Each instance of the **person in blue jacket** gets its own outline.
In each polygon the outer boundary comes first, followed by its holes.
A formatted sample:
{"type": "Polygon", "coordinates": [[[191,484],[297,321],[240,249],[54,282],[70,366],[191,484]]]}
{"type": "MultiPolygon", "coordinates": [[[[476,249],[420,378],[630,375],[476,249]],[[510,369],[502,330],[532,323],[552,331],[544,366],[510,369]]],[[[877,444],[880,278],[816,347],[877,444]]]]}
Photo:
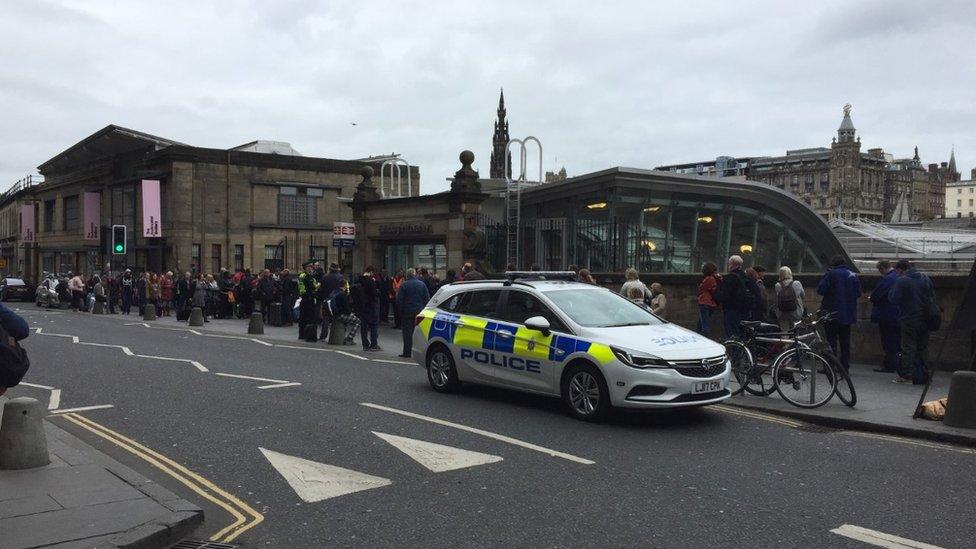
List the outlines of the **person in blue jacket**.
{"type": "MultiPolygon", "coordinates": [[[[22,340],[28,337],[30,330],[26,321],[21,317],[0,302],[0,324],[9,335],[18,341],[22,340]]],[[[6,392],[7,387],[0,386],[0,396],[6,392]]]]}
{"type": "Polygon", "coordinates": [[[401,315],[402,323],[403,352],[398,356],[410,359],[412,350],[412,338],[415,325],[413,321],[414,317],[420,313],[430,299],[429,289],[423,281],[417,278],[415,269],[407,269],[405,280],[396,295],[396,306],[401,315]]]}
{"type": "Polygon", "coordinates": [[[917,271],[907,259],[898,260],[895,268],[899,275],[889,294],[889,301],[898,307],[902,356],[897,377],[893,382],[902,383],[925,384],[927,380],[926,356],[929,339],[929,327],[926,321],[926,313],[929,306],[935,299],[933,284],[927,276],[917,271]]]}
{"type": "Polygon", "coordinates": [[[844,256],[837,255],[831,259],[830,266],[817,287],[817,293],[822,296],[821,311],[837,313],[833,319],[824,325],[826,336],[831,347],[845,369],[850,369],[850,348],[851,326],[857,322],[857,302],[862,294],[861,284],[856,274],[846,264],[844,256]]]}
{"type": "Polygon", "coordinates": [[[871,322],[878,325],[884,357],[881,367],[873,370],[876,372],[895,373],[899,367],[901,347],[900,337],[899,314],[898,307],[889,300],[889,293],[899,275],[897,271],[893,269],[890,261],[882,260],[877,263],[877,268],[882,277],[870,295],[872,305],[871,322]]]}

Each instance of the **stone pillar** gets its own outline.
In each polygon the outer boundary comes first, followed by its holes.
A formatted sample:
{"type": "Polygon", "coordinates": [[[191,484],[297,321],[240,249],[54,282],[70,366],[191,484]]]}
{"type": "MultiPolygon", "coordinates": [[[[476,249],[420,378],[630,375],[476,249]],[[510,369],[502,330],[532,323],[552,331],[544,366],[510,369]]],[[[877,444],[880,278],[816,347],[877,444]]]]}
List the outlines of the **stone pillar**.
{"type": "Polygon", "coordinates": [[[482,273],[488,270],[484,264],[485,254],[485,236],[478,226],[478,218],[481,203],[489,196],[481,192],[479,173],[471,167],[475,157],[470,150],[460,152],[459,159],[462,166],[455,174],[451,185],[449,209],[451,216],[448,223],[448,231],[446,235],[446,245],[449,265],[458,269],[464,262],[472,262],[482,273]]]}
{"type": "Polygon", "coordinates": [[[368,207],[371,202],[380,201],[379,193],[371,179],[374,173],[373,167],[365,166],[361,169],[362,180],[358,185],[351,204],[353,212],[353,220],[356,225],[357,234],[355,247],[353,251],[353,262],[352,269],[353,273],[361,273],[373,257],[372,244],[365,239],[368,223],[368,207]]]}

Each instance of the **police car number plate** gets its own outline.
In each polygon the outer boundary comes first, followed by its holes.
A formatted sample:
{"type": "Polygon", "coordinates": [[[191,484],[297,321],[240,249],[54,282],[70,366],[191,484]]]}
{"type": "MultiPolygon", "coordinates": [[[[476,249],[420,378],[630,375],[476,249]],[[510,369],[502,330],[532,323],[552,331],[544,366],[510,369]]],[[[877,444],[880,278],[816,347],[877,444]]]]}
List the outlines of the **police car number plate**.
{"type": "Polygon", "coordinates": [[[723,389],[723,384],[722,380],[713,380],[709,381],[694,383],[692,387],[692,394],[715,392],[719,391],[723,389]]]}

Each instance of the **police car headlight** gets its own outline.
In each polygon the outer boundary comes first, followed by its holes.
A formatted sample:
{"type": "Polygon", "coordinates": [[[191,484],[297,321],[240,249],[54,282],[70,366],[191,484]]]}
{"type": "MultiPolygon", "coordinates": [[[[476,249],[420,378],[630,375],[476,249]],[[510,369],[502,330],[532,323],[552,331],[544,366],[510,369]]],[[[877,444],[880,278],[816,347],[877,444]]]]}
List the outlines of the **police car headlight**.
{"type": "Polygon", "coordinates": [[[669,362],[656,356],[628,351],[614,347],[611,347],[612,352],[620,361],[629,366],[637,368],[666,368],[671,366],[669,362]]]}

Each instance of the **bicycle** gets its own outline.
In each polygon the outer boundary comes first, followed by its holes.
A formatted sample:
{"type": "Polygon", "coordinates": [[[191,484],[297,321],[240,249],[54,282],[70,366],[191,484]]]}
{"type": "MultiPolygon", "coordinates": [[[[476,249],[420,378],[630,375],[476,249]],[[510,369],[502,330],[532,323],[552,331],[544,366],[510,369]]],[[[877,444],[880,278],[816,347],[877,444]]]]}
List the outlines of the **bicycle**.
{"type": "Polygon", "coordinates": [[[734,396],[744,391],[757,396],[767,396],[776,391],[772,376],[772,367],[783,346],[793,342],[788,337],[788,333],[782,332],[778,326],[758,321],[742,321],[740,324],[742,332],[741,336],[722,342],[732,366],[732,376],[730,380],[730,390],[734,396]]]}
{"type": "Polygon", "coordinates": [[[798,339],[806,344],[809,348],[829,361],[838,378],[835,393],[842,402],[849,407],[856,407],[857,395],[853,382],[846,368],[844,368],[821,332],[821,324],[832,320],[837,313],[818,313],[818,319],[813,321],[814,315],[810,315],[795,324],[793,329],[797,334],[798,339]]]}

